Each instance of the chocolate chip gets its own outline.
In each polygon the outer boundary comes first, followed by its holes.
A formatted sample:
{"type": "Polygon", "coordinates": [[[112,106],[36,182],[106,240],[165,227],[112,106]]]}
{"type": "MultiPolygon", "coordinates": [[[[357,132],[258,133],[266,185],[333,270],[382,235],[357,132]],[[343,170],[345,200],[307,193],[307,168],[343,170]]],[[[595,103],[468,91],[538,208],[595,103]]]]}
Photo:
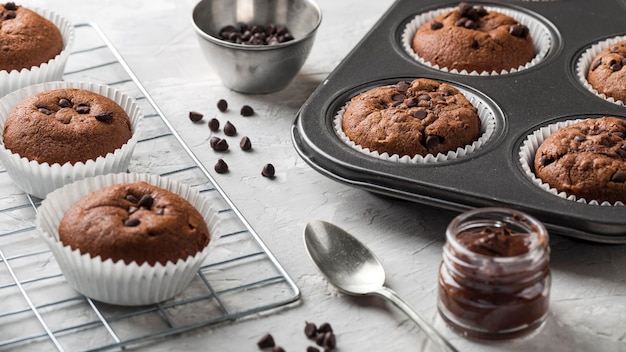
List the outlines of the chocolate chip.
{"type": "Polygon", "coordinates": [[[318,329],[318,332],[322,333],[331,332],[333,331],[332,326],[328,323],[322,323],[318,329]]]}
{"type": "Polygon", "coordinates": [[[413,107],[417,105],[418,105],[418,99],[414,97],[412,97],[407,99],[406,99],[404,103],[408,108],[413,107]]]}
{"type": "Polygon", "coordinates": [[[319,346],[324,346],[325,334],[318,334],[315,338],[315,343],[319,346]]]}
{"type": "Polygon", "coordinates": [[[204,115],[200,113],[195,111],[190,111],[189,114],[189,119],[193,122],[198,122],[202,120],[203,116],[204,115]]]}
{"type": "Polygon", "coordinates": [[[582,142],[586,140],[585,136],[578,135],[577,134],[574,138],[575,141],[582,142]]]}
{"type": "Polygon", "coordinates": [[[158,215],[164,215],[165,211],[165,208],[159,208],[156,213],[158,215]]]}
{"type": "Polygon", "coordinates": [[[253,108],[247,105],[243,105],[240,111],[240,113],[241,115],[246,117],[251,116],[255,113],[254,112],[253,108]]]}
{"type": "Polygon", "coordinates": [[[478,41],[474,40],[473,39],[471,46],[472,49],[477,49],[479,48],[479,44],[478,41]]]}
{"type": "Polygon", "coordinates": [[[135,204],[139,202],[139,200],[133,195],[131,194],[127,194],[129,195],[126,195],[125,199],[130,202],[135,204]]]}
{"type": "Polygon", "coordinates": [[[621,70],[622,66],[621,62],[616,62],[610,65],[610,69],[612,72],[616,72],[621,70]]]}
{"type": "Polygon", "coordinates": [[[52,111],[48,109],[43,107],[39,107],[38,110],[41,113],[47,115],[51,115],[53,112],[52,111]]]}
{"type": "Polygon", "coordinates": [[[244,136],[241,140],[239,146],[240,144],[240,148],[245,151],[249,150],[252,148],[250,139],[246,136],[244,136]]]}
{"type": "Polygon", "coordinates": [[[545,155],[541,155],[543,156],[540,156],[539,161],[540,166],[544,167],[554,162],[554,160],[545,155]]]}
{"type": "Polygon", "coordinates": [[[472,8],[473,6],[470,4],[466,2],[460,2],[458,5],[459,13],[460,11],[461,16],[465,16],[472,8]]]}
{"type": "Polygon", "coordinates": [[[413,113],[413,117],[417,118],[421,120],[422,120],[428,116],[428,112],[424,110],[417,110],[413,113]]]}
{"type": "Polygon", "coordinates": [[[257,344],[259,348],[265,348],[274,347],[275,345],[275,343],[272,335],[268,333],[269,334],[264,335],[257,343],[257,344]]]}
{"type": "Polygon", "coordinates": [[[128,209],[128,211],[129,215],[135,213],[138,209],[138,208],[134,206],[130,206],[128,209]]]}
{"type": "Polygon", "coordinates": [[[282,347],[278,346],[276,346],[270,351],[275,352],[285,352],[285,351],[282,347]]]}
{"type": "Polygon", "coordinates": [[[79,104],[75,109],[78,114],[88,114],[90,111],[90,107],[84,104],[79,104]]]}
{"type": "Polygon", "coordinates": [[[61,98],[58,103],[58,105],[62,108],[70,108],[74,105],[70,102],[70,100],[63,98],[61,98]]]}
{"type": "Polygon", "coordinates": [[[469,19],[466,19],[463,25],[465,28],[470,29],[474,29],[478,28],[478,24],[473,20],[468,18],[469,19]]]}
{"type": "Polygon", "coordinates": [[[593,71],[599,67],[602,63],[602,58],[598,58],[593,64],[591,70],[593,71]]]}
{"type": "Polygon", "coordinates": [[[305,321],[305,326],[304,331],[305,335],[309,338],[314,338],[317,334],[317,328],[315,324],[314,323],[306,322],[305,321]]]}
{"type": "Polygon", "coordinates": [[[216,118],[211,118],[213,119],[209,120],[208,125],[209,129],[214,132],[219,130],[220,123],[219,122],[216,118]]]}
{"type": "Polygon", "coordinates": [[[431,29],[433,30],[437,30],[443,28],[443,24],[442,23],[437,21],[433,21],[432,23],[431,21],[431,29]]]}
{"type": "Polygon", "coordinates": [[[140,220],[136,218],[128,218],[128,219],[124,221],[124,225],[130,227],[134,227],[139,225],[140,224],[140,220]]]}
{"type": "Polygon", "coordinates": [[[16,13],[13,11],[5,11],[7,12],[3,13],[2,18],[4,20],[8,20],[16,18],[16,13]]]}
{"type": "Polygon", "coordinates": [[[308,346],[306,350],[306,352],[319,352],[321,351],[317,348],[313,346],[308,346]]]}
{"type": "Polygon", "coordinates": [[[430,95],[428,94],[424,94],[420,95],[416,98],[422,101],[430,101],[432,99],[430,95]]]}
{"type": "Polygon", "coordinates": [[[392,100],[396,102],[402,102],[407,97],[403,94],[395,94],[392,96],[392,100]]]}
{"type": "Polygon", "coordinates": [[[137,203],[140,208],[142,207],[148,209],[149,209],[152,207],[154,200],[154,199],[151,195],[147,194],[144,194],[140,199],[138,203],[137,203]]]}
{"type": "Polygon", "coordinates": [[[429,135],[426,137],[425,144],[426,142],[426,147],[431,148],[433,148],[440,144],[440,137],[433,135],[429,135]]]}
{"type": "Polygon", "coordinates": [[[222,152],[228,150],[229,147],[227,141],[224,139],[219,139],[218,137],[218,139],[213,146],[214,151],[218,151],[222,152]]]}
{"type": "Polygon", "coordinates": [[[396,90],[399,92],[404,92],[408,91],[408,90],[410,86],[408,82],[402,81],[396,84],[396,90]]]}
{"type": "Polygon", "coordinates": [[[262,172],[261,171],[262,176],[269,178],[273,178],[275,175],[275,169],[273,165],[269,163],[263,167],[262,172]]]}
{"type": "Polygon", "coordinates": [[[228,172],[228,166],[224,160],[220,158],[216,163],[214,167],[214,169],[217,173],[222,174],[228,172]]]}
{"type": "Polygon", "coordinates": [[[217,103],[217,107],[219,111],[224,112],[228,109],[228,104],[226,100],[224,99],[220,99],[217,103]]]}
{"type": "Polygon", "coordinates": [[[217,137],[211,137],[209,141],[210,146],[213,150],[214,149],[216,144],[218,143],[216,142],[219,142],[221,138],[217,137]]]}
{"type": "Polygon", "coordinates": [[[6,10],[14,11],[17,10],[17,7],[15,3],[13,2],[6,2],[4,6],[6,10]]]}
{"type": "Polygon", "coordinates": [[[511,35],[522,38],[526,36],[529,32],[529,28],[524,25],[520,24],[515,24],[510,26],[509,31],[511,35]]]}
{"type": "Polygon", "coordinates": [[[331,350],[335,349],[336,345],[336,338],[333,332],[329,330],[329,332],[324,333],[323,347],[326,349],[331,350]]]}
{"type": "Polygon", "coordinates": [[[95,119],[101,122],[108,122],[112,120],[113,118],[113,113],[111,112],[100,112],[94,115],[95,119]]]}
{"type": "Polygon", "coordinates": [[[228,120],[224,126],[224,134],[226,134],[228,136],[233,136],[237,134],[237,130],[235,126],[229,121],[228,120]]]}
{"type": "Polygon", "coordinates": [[[626,182],[626,172],[622,171],[617,171],[612,175],[611,180],[613,182],[622,183],[626,182]]]}

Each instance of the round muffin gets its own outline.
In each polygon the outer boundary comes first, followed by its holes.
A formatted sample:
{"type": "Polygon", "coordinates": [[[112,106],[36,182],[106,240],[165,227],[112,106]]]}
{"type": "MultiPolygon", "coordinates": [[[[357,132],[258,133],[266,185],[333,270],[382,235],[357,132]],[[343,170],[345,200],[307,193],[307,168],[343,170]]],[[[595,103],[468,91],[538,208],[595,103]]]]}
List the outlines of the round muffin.
{"type": "Polygon", "coordinates": [[[122,107],[109,98],[91,91],[73,88],[46,91],[35,94],[23,100],[11,111],[5,123],[3,134],[5,147],[12,152],[39,163],[58,164],[85,162],[113,152],[129,141],[131,134],[131,125],[129,117],[122,107]]]}
{"type": "Polygon", "coordinates": [[[411,156],[444,153],[472,143],[481,135],[481,123],[476,109],[458,89],[448,84],[420,77],[410,82],[400,82],[394,86],[376,87],[360,94],[351,99],[343,114],[342,121],[342,129],[350,140],[364,148],[383,153],[411,156]]]}
{"type": "Polygon", "coordinates": [[[541,180],[557,190],[587,200],[607,201],[613,203],[619,201],[626,202],[626,121],[616,117],[604,117],[593,119],[588,119],[559,129],[546,138],[536,151],[534,162],[535,173],[541,180]]]}
{"type": "Polygon", "coordinates": [[[184,260],[202,251],[210,242],[210,235],[206,224],[202,216],[195,207],[182,197],[165,189],[140,181],[109,186],[91,193],[77,201],[66,211],[59,225],[59,239],[65,245],[94,257],[100,256],[103,261],[110,259],[114,262],[122,260],[127,264],[135,262],[139,265],[146,263],[153,265],[160,263],[164,265],[168,262],[176,263],[180,259],[184,260]]]}
{"type": "Polygon", "coordinates": [[[18,6],[11,2],[0,4],[0,52],[0,70],[8,71],[26,69],[43,64],[56,57],[63,48],[63,38],[59,29],[51,22],[33,11],[22,6],[18,6]]]}
{"type": "Polygon", "coordinates": [[[587,75],[587,79],[590,85],[600,93],[619,101],[626,103],[626,40],[610,46],[606,48],[594,58],[589,68],[587,75]]]}
{"type": "Polygon", "coordinates": [[[494,11],[487,11],[483,6],[475,6],[465,3],[460,3],[458,7],[447,13],[434,18],[422,25],[415,34],[412,41],[412,47],[416,54],[432,64],[443,68],[480,72],[489,72],[515,69],[526,64],[532,60],[535,55],[535,48],[528,28],[510,16],[494,11]]]}

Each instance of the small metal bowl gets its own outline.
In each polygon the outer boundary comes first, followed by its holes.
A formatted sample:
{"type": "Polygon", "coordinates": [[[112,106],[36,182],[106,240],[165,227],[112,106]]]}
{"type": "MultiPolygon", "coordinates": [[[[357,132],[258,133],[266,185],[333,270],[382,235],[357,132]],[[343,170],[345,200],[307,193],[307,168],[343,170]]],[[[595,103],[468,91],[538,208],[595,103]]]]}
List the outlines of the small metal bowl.
{"type": "Polygon", "coordinates": [[[192,14],[192,20],[204,56],[220,78],[224,86],[238,92],[252,94],[259,94],[279,91],[286,87],[299,71],[307,58],[313,45],[316,32],[321,22],[322,16],[321,10],[313,0],[202,0],[195,7],[192,14]],[[249,24],[266,26],[270,24],[285,26],[295,39],[272,45],[252,45],[232,43],[219,38],[220,31],[225,27],[231,25],[237,26],[243,24],[249,24]]]}

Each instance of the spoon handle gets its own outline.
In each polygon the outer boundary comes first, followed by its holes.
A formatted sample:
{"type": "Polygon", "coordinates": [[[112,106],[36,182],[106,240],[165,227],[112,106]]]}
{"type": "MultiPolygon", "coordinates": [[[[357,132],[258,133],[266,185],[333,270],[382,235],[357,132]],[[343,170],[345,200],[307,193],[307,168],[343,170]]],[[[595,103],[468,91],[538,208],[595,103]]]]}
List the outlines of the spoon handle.
{"type": "Polygon", "coordinates": [[[405,301],[392,290],[384,286],[372,293],[387,299],[393,303],[413,320],[442,351],[457,352],[457,349],[453,346],[441,335],[427,322],[405,301]]]}

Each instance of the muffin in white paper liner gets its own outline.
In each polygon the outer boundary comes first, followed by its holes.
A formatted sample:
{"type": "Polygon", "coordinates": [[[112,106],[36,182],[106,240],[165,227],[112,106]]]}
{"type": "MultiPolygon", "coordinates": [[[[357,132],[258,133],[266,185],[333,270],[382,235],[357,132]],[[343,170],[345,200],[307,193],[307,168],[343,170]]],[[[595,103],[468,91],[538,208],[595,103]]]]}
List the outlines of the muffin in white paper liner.
{"type": "Polygon", "coordinates": [[[418,62],[429,67],[450,73],[466,75],[486,76],[513,73],[530,68],[541,62],[547,55],[553,43],[552,36],[546,25],[529,15],[522,12],[507,8],[497,7],[485,6],[486,11],[495,11],[509,16],[517,20],[522,24],[527,26],[535,47],[535,57],[529,62],[523,66],[509,70],[503,70],[499,72],[494,71],[490,72],[485,71],[481,72],[474,71],[470,72],[466,70],[459,71],[454,68],[441,67],[437,64],[433,64],[421,57],[413,50],[412,45],[413,38],[418,29],[424,24],[434,18],[452,11],[457,7],[450,7],[429,11],[418,15],[406,25],[401,37],[402,46],[409,55],[418,62]]]}
{"type": "Polygon", "coordinates": [[[484,145],[490,139],[494,132],[496,127],[496,119],[495,112],[477,95],[461,87],[451,84],[463,94],[477,110],[477,113],[481,122],[481,133],[478,139],[468,145],[451,150],[444,154],[439,152],[437,155],[429,154],[423,156],[418,154],[413,156],[405,155],[401,156],[397,154],[381,153],[377,151],[362,147],[351,140],[345,133],[342,126],[343,113],[350,102],[348,102],[336,112],[333,122],[333,126],[336,134],[340,140],[350,147],[357,151],[375,158],[388,161],[413,164],[426,164],[442,162],[463,157],[474,152],[484,145]]]}
{"type": "Polygon", "coordinates": [[[61,80],[67,63],[74,40],[75,34],[73,25],[66,19],[50,10],[34,8],[28,8],[50,21],[60,30],[63,40],[63,46],[62,50],[58,55],[47,62],[40,65],[29,68],[25,68],[19,71],[15,70],[12,71],[0,70],[0,97],[21,88],[40,83],[61,80]]]}
{"type": "Polygon", "coordinates": [[[588,119],[573,119],[558,122],[548,125],[537,130],[530,134],[522,144],[519,151],[519,161],[523,171],[530,180],[534,184],[545,191],[562,198],[575,202],[593,205],[610,206],[621,206],[626,205],[622,202],[616,202],[612,204],[605,201],[601,203],[596,200],[589,200],[572,195],[565,192],[559,191],[543,181],[534,174],[534,160],[537,150],[544,140],[559,129],[588,119]]]}
{"type": "Polygon", "coordinates": [[[78,181],[53,191],[42,203],[38,210],[36,222],[38,230],[51,249],[56,260],[68,283],[72,288],[90,298],[110,304],[131,306],[152,304],[166,300],[183,291],[189,284],[217,241],[220,224],[218,212],[205,197],[191,187],[174,180],[150,174],[128,173],[122,173],[97,176],[78,181]],[[200,213],[207,224],[211,238],[208,245],[200,252],[195,255],[164,265],[160,263],[153,265],[146,263],[139,265],[135,262],[126,265],[123,260],[114,262],[110,259],[104,261],[98,256],[93,258],[87,253],[83,254],[64,245],[59,239],[58,228],[66,210],[82,197],[96,190],[116,184],[139,182],[144,181],[150,184],[170,191],[179,195],[191,203],[200,213]]]}
{"type": "Polygon", "coordinates": [[[51,165],[30,160],[5,148],[2,134],[0,137],[0,160],[5,167],[9,175],[19,188],[25,192],[43,199],[49,192],[68,183],[85,178],[102,174],[121,172],[127,171],[133,151],[139,138],[139,130],[143,115],[142,110],[134,99],[130,96],[109,86],[94,83],[57,81],[43,83],[23,88],[11,93],[0,99],[0,131],[4,131],[4,124],[12,109],[24,99],[39,92],[68,88],[76,88],[91,91],[110,98],[123,108],[130,118],[132,135],[128,142],[113,152],[93,160],[73,164],[67,163],[61,165],[57,163],[51,165]]]}
{"type": "Polygon", "coordinates": [[[615,99],[597,91],[587,80],[587,73],[595,57],[602,51],[608,47],[623,41],[626,40],[626,34],[621,36],[613,37],[599,42],[593,45],[583,52],[579,58],[576,65],[576,75],[580,83],[590,92],[597,96],[610,102],[621,106],[625,106],[626,102],[615,99]]]}

